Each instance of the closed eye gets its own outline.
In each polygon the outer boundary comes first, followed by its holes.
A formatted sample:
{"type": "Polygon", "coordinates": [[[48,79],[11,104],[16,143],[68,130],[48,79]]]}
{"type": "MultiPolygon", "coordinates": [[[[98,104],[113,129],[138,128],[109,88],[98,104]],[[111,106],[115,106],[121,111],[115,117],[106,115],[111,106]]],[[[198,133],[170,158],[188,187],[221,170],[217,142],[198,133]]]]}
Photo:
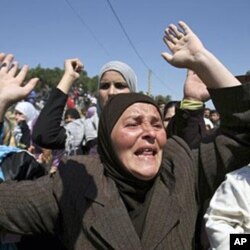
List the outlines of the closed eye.
{"type": "Polygon", "coordinates": [[[127,123],[125,127],[135,127],[139,125],[136,123],[128,123],[128,125],[127,123]]]}
{"type": "Polygon", "coordinates": [[[162,127],[163,129],[163,124],[160,122],[158,123],[153,124],[153,127],[161,129],[162,127]]]}

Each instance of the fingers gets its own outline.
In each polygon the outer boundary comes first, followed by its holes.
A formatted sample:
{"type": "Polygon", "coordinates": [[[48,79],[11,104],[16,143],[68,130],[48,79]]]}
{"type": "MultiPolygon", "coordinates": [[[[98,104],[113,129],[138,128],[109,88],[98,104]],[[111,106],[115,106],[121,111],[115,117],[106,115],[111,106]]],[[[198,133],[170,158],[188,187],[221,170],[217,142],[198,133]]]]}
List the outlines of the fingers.
{"type": "Polygon", "coordinates": [[[24,65],[21,69],[17,76],[16,77],[16,78],[18,81],[20,85],[24,80],[27,74],[29,68],[28,65],[24,65]]]}
{"type": "Polygon", "coordinates": [[[39,78],[32,78],[26,85],[21,88],[23,88],[24,96],[26,96],[34,89],[37,84],[39,80],[39,78]]]}
{"type": "Polygon", "coordinates": [[[10,69],[9,68],[9,73],[13,78],[15,76],[18,69],[18,62],[13,62],[10,69]]]}
{"type": "Polygon", "coordinates": [[[168,62],[170,63],[173,57],[173,56],[168,53],[164,52],[161,54],[164,59],[168,62]]]}
{"type": "Polygon", "coordinates": [[[5,55],[4,53],[0,53],[0,62],[4,59],[5,55]]]}
{"type": "Polygon", "coordinates": [[[186,32],[188,29],[184,22],[180,22],[179,24],[182,29],[183,30],[179,30],[174,24],[170,24],[166,30],[165,29],[165,33],[164,38],[168,41],[174,44],[175,44],[180,40],[187,34],[186,32]]]}
{"type": "Polygon", "coordinates": [[[0,71],[4,72],[8,72],[10,67],[11,67],[13,59],[14,59],[14,56],[11,54],[9,54],[3,58],[0,68],[0,71]]]}
{"type": "Polygon", "coordinates": [[[83,65],[79,59],[76,59],[73,63],[73,68],[75,72],[80,73],[83,69],[83,65]]]}
{"type": "Polygon", "coordinates": [[[184,34],[188,34],[192,32],[192,31],[188,25],[184,22],[183,21],[179,21],[179,25],[182,29],[184,34]]]}
{"type": "Polygon", "coordinates": [[[172,38],[167,37],[169,36],[164,36],[163,39],[164,42],[172,52],[173,48],[174,50],[175,42],[172,41],[172,38]]]}
{"type": "Polygon", "coordinates": [[[65,71],[70,71],[72,70],[78,73],[80,73],[83,69],[84,66],[83,65],[81,61],[77,58],[72,58],[74,59],[69,59],[65,60],[65,71]]]}

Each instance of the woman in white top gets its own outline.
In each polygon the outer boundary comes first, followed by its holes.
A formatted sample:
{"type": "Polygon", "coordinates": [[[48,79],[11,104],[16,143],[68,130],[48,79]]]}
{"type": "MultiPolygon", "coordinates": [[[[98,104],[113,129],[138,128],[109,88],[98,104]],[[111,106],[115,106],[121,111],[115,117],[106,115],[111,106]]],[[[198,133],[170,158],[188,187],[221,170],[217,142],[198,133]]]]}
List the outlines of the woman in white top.
{"type": "Polygon", "coordinates": [[[246,166],[226,175],[225,181],[220,185],[210,202],[210,205],[205,215],[206,224],[206,228],[211,247],[212,249],[223,250],[228,250],[230,243],[230,234],[235,234],[250,233],[250,166],[246,166]]]}

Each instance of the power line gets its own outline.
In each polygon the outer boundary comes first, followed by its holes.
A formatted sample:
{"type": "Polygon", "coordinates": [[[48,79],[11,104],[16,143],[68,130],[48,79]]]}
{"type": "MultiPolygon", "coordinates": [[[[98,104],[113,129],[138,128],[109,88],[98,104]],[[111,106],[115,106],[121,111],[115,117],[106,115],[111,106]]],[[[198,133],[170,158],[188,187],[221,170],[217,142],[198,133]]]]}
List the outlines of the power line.
{"type": "Polygon", "coordinates": [[[86,23],[83,19],[78,13],[68,0],[65,0],[65,1],[70,8],[80,21],[83,25],[84,26],[85,26],[88,31],[89,31],[93,38],[97,43],[103,50],[109,59],[110,57],[110,55],[104,46],[98,39],[95,34],[91,29],[86,23]]]}
{"type": "Polygon", "coordinates": [[[119,24],[122,30],[128,41],[135,53],[138,57],[142,63],[147,69],[148,71],[152,72],[153,75],[167,88],[171,91],[175,93],[175,91],[169,88],[161,79],[148,65],[138,51],[130,38],[128,34],[121,21],[113,7],[109,0],[107,0],[107,2],[111,10],[119,24]]]}
{"type": "MultiPolygon", "coordinates": [[[[121,21],[115,11],[112,5],[109,0],[107,0],[107,2],[111,10],[118,22],[122,30],[130,44],[135,53],[142,63],[147,69],[149,71],[157,78],[162,85],[170,90],[170,91],[175,93],[175,91],[169,88],[163,81],[147,64],[136,48],[125,29],[121,21]]],[[[111,57],[109,53],[102,43],[100,42],[95,34],[90,27],[89,27],[81,16],[75,9],[72,5],[68,0],[65,0],[66,3],[72,11],[77,17],[81,23],[89,32],[98,45],[100,46],[105,53],[108,58],[112,58],[111,57]]]]}
{"type": "Polygon", "coordinates": [[[146,63],[142,57],[139,53],[129,36],[124,27],[118,16],[115,11],[112,5],[109,0],[107,0],[109,7],[110,5],[111,11],[112,11],[120,26],[126,37],[134,51],[138,57],[147,69],[150,70],[150,68],[146,63]]]}

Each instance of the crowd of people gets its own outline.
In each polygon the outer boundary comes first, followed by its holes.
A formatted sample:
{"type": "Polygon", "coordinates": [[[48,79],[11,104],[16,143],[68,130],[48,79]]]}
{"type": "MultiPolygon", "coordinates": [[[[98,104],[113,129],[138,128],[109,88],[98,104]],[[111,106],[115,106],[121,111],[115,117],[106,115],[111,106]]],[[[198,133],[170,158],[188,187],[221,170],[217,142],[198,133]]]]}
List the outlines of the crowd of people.
{"type": "Polygon", "coordinates": [[[249,189],[249,171],[247,165],[250,160],[250,118],[249,111],[250,97],[249,84],[242,84],[202,43],[198,37],[185,22],[181,21],[176,25],[170,24],[164,32],[164,41],[170,52],[162,52],[162,58],[174,67],[187,69],[182,100],[167,103],[163,110],[151,97],[138,93],[136,72],[127,64],[120,61],[110,61],[101,68],[98,79],[98,97],[92,99],[83,113],[68,100],[74,83],[79,77],[84,66],[78,58],[64,60],[64,74],[59,83],[51,92],[43,108],[39,112],[27,98],[39,81],[36,77],[23,84],[29,68],[26,64],[19,71],[13,55],[0,54],[0,192],[0,249],[43,249],[48,246],[54,249],[223,249],[229,249],[229,233],[248,233],[249,204],[246,190],[249,189]],[[11,129],[8,113],[13,104],[15,124],[11,129]],[[205,109],[205,102],[211,98],[217,110],[205,109]],[[240,194],[235,197],[235,184],[240,194]]]}

